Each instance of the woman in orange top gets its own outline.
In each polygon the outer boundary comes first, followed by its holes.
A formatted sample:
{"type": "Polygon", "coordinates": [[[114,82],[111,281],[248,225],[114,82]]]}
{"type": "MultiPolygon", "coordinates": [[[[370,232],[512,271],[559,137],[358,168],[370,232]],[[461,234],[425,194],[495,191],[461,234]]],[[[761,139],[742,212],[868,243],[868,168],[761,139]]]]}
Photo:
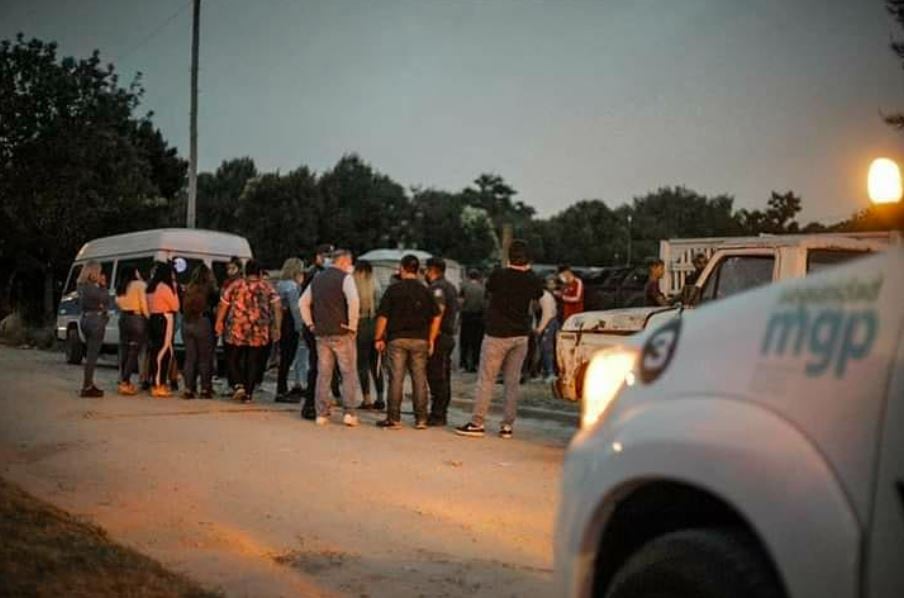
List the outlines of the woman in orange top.
{"type": "Polygon", "coordinates": [[[173,355],[173,339],[175,328],[175,315],[180,309],[179,299],[176,293],[176,281],[172,266],[168,263],[158,263],[153,276],[147,287],[147,300],[150,313],[149,327],[150,337],[150,364],[149,373],[152,383],[151,394],[155,397],[167,397],[171,394],[167,384],[167,377],[173,355]]]}

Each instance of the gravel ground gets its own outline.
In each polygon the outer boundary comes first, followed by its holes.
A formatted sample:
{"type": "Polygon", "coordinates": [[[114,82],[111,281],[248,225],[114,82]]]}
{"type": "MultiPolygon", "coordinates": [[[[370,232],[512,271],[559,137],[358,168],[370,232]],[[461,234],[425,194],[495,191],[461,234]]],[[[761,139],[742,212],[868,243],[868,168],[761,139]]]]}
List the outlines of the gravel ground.
{"type": "MultiPolygon", "coordinates": [[[[549,398],[546,385],[525,384],[524,413],[541,416],[518,419],[515,439],[464,439],[445,429],[385,431],[375,428],[377,414],[363,414],[361,426],[352,430],[337,423],[321,428],[299,419],[297,407],[273,404],[270,377],[258,402],[243,406],[226,400],[209,401],[108,396],[102,399],[79,399],[76,395],[82,369],[62,364],[61,354],[0,347],[0,473],[36,496],[104,527],[112,538],[231,596],[550,596],[552,537],[562,455],[575,425],[543,414],[552,411],[575,418],[576,406],[549,398]]],[[[473,375],[455,375],[455,405],[468,408],[473,389],[473,375]]],[[[110,364],[99,369],[99,386],[112,389],[116,371],[110,364]]],[[[450,417],[455,423],[467,419],[467,412],[456,408],[450,417]]],[[[491,416],[488,429],[495,430],[497,416],[491,416]]]]}

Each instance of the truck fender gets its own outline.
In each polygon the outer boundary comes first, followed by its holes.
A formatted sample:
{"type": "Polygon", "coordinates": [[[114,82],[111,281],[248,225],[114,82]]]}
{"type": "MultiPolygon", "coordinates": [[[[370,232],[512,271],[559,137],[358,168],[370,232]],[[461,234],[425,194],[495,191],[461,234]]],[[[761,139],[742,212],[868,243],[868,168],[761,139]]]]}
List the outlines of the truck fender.
{"type": "Polygon", "coordinates": [[[832,469],[820,451],[794,424],[765,407],[733,398],[696,396],[632,405],[621,403],[603,424],[603,430],[583,430],[575,438],[568,458],[587,465],[570,469],[569,479],[563,479],[563,493],[579,490],[584,499],[569,503],[559,522],[572,522],[572,530],[560,530],[572,545],[565,549],[580,555],[573,571],[558,573],[569,577],[561,587],[576,589],[571,595],[583,595],[589,589],[600,538],[618,502],[627,499],[631,489],[654,481],[673,481],[699,488],[728,504],[747,522],[769,554],[790,596],[857,596],[861,529],[849,500],[832,469]],[[590,496],[600,496],[598,501],[585,500],[590,496]]]}

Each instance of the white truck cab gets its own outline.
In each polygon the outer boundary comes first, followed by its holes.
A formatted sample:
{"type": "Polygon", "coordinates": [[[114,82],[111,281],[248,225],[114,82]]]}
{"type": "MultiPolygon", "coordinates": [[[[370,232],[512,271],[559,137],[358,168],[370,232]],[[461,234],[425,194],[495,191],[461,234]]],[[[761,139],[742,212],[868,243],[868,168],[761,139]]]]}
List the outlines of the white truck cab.
{"type": "MultiPolygon", "coordinates": [[[[580,399],[582,381],[592,355],[601,349],[621,344],[625,338],[649,327],[658,325],[700,305],[723,299],[750,289],[777,281],[803,277],[848,260],[888,248],[891,244],[900,243],[900,237],[890,234],[860,239],[837,235],[815,234],[754,237],[731,239],[719,239],[706,267],[696,281],[692,300],[686,305],[679,304],[663,307],[640,307],[579,313],[566,320],[557,338],[556,352],[559,374],[554,387],[557,397],[574,401],[580,399]]],[[[680,291],[678,276],[661,284],[669,291],[680,291]]],[[[661,251],[667,258],[670,252],[661,251]]]]}
{"type": "Polygon", "coordinates": [[[594,356],[586,375],[581,428],[572,441],[565,460],[555,543],[557,596],[759,598],[901,598],[904,590],[904,250],[894,249],[804,278],[796,278],[716,302],[648,330],[594,356]]]}

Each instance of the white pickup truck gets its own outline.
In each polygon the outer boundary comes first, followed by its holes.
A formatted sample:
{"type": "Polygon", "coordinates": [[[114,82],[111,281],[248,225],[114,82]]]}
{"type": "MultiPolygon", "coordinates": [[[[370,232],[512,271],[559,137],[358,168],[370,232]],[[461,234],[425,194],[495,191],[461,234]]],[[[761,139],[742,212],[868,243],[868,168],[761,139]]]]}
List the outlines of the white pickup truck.
{"type": "Polygon", "coordinates": [[[602,349],[623,343],[625,338],[653,325],[662,323],[698,305],[722,299],[740,292],[777,281],[803,277],[852,258],[902,244],[898,232],[844,236],[831,234],[794,235],[709,239],[694,244],[691,240],[663,241],[661,249],[662,259],[666,262],[667,276],[660,284],[665,294],[679,291],[693,253],[703,250],[710,255],[708,264],[695,283],[694,302],[688,305],[677,304],[666,307],[641,307],[579,313],[565,321],[557,337],[556,354],[559,374],[554,386],[555,396],[572,401],[580,400],[584,375],[592,355],[602,349]],[[678,255],[673,251],[676,246],[684,250],[678,255]]]}
{"type": "Polygon", "coordinates": [[[904,596],[904,271],[904,250],[898,248],[811,276],[771,285],[701,308],[595,355],[588,370],[580,430],[574,437],[565,458],[555,540],[556,587],[550,594],[561,597],[650,598],[899,598],[904,596]]]}

